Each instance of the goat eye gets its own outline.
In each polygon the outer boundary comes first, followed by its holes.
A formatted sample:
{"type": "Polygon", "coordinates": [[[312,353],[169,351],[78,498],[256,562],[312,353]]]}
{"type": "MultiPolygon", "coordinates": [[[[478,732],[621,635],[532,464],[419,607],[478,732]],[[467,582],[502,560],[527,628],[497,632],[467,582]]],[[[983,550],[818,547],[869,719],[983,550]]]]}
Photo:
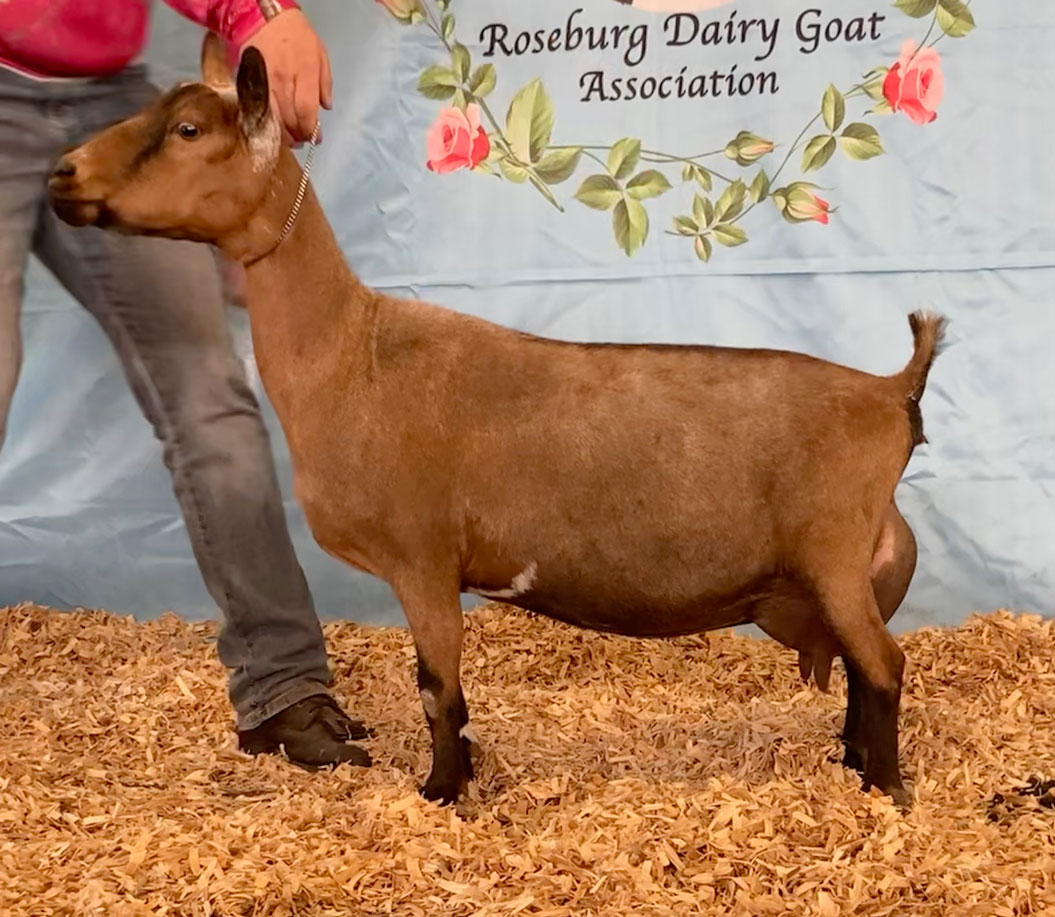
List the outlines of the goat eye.
{"type": "Polygon", "coordinates": [[[199,130],[195,125],[188,122],[181,122],[177,127],[177,131],[182,138],[187,139],[195,139],[199,134],[199,130]]]}

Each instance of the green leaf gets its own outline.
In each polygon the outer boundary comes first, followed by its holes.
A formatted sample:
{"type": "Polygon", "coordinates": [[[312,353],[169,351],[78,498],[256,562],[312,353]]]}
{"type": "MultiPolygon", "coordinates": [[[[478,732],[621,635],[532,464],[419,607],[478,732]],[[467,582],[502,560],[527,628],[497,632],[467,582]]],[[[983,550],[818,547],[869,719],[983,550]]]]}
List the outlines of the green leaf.
{"type": "Polygon", "coordinates": [[[693,214],[695,219],[700,226],[705,228],[711,225],[714,219],[714,206],[708,197],[695,193],[693,201],[693,214]]]}
{"type": "Polygon", "coordinates": [[[737,179],[725,189],[716,204],[714,218],[720,221],[734,219],[741,212],[747,196],[747,188],[741,180],[737,179]]]}
{"type": "Polygon", "coordinates": [[[715,241],[724,246],[729,247],[734,247],[743,244],[747,241],[747,236],[745,231],[737,225],[732,223],[723,223],[715,226],[712,230],[712,235],[715,241]]]}
{"type": "Polygon", "coordinates": [[[840,127],[845,117],[845,101],[843,96],[835,86],[830,84],[823,95],[821,110],[824,122],[830,131],[834,132],[840,127]]]}
{"type": "Polygon", "coordinates": [[[455,25],[455,20],[453,14],[449,13],[445,13],[442,19],[442,26],[441,31],[444,38],[449,41],[453,34],[455,25]]]}
{"type": "Polygon", "coordinates": [[[610,173],[618,179],[625,179],[633,172],[637,165],[640,157],[641,140],[630,138],[624,138],[613,145],[610,150],[607,163],[610,173]]]}
{"type": "Polygon", "coordinates": [[[549,144],[554,118],[553,106],[540,79],[536,78],[517,92],[510,105],[507,115],[507,136],[513,153],[523,162],[537,162],[549,144]]]}
{"type": "Polygon", "coordinates": [[[755,204],[765,199],[769,191],[770,185],[770,180],[764,169],[759,171],[749,189],[749,196],[755,204]]]}
{"type": "Polygon", "coordinates": [[[701,261],[708,262],[711,256],[712,251],[712,247],[708,238],[704,236],[697,236],[694,243],[694,247],[696,255],[701,261]]]}
{"type": "Polygon", "coordinates": [[[875,107],[869,111],[871,113],[881,115],[892,114],[892,108],[890,104],[886,99],[883,99],[878,101],[875,107]]]}
{"type": "Polygon", "coordinates": [[[458,108],[460,111],[465,112],[467,107],[467,100],[463,88],[458,88],[455,92],[451,103],[454,107],[458,108]]]}
{"type": "Polygon", "coordinates": [[[574,173],[580,161],[582,150],[576,147],[570,147],[553,150],[547,153],[535,166],[535,173],[542,181],[548,184],[558,184],[568,179],[574,173]]]}
{"type": "Polygon", "coordinates": [[[450,69],[438,66],[432,66],[422,72],[417,85],[418,91],[428,98],[435,100],[444,100],[450,98],[458,87],[460,82],[457,77],[450,69]]]}
{"type": "Polygon", "coordinates": [[[464,45],[456,44],[451,49],[453,70],[459,82],[464,82],[468,76],[471,64],[470,53],[464,45]]]}
{"type": "Polygon", "coordinates": [[[810,140],[805,149],[802,162],[802,171],[807,172],[818,169],[827,163],[836,150],[836,142],[834,138],[828,135],[818,135],[810,140]]]}
{"type": "Polygon", "coordinates": [[[625,196],[617,204],[613,213],[613,230],[617,242],[627,255],[631,255],[641,247],[648,235],[649,223],[647,212],[641,203],[625,196]]]}
{"type": "Polygon", "coordinates": [[[866,79],[862,87],[871,100],[875,101],[880,101],[884,100],[883,87],[889,68],[885,67],[881,67],[866,75],[866,79]]]}
{"type": "Polygon", "coordinates": [[[696,174],[696,178],[701,187],[706,191],[710,192],[713,186],[712,179],[710,172],[702,167],[698,166],[695,166],[696,174]]]}
{"type": "Polygon", "coordinates": [[[583,204],[594,209],[604,211],[609,210],[621,200],[623,195],[620,186],[610,175],[599,175],[588,176],[573,196],[583,204]]]}
{"type": "Polygon", "coordinates": [[[844,152],[851,158],[857,160],[866,160],[884,153],[878,133],[873,126],[863,123],[852,123],[846,127],[839,138],[839,142],[844,152]]]}
{"type": "Polygon", "coordinates": [[[681,175],[682,181],[688,182],[695,179],[695,166],[691,163],[686,163],[682,169],[681,175]]]}
{"type": "MultiPolygon", "coordinates": [[[[707,199],[699,194],[695,194],[693,200],[693,207],[692,209],[694,221],[699,225],[706,228],[710,222],[709,216],[707,213],[706,203],[707,199]]],[[[713,216],[713,207],[711,214],[713,216]]]]}
{"type": "Polygon", "coordinates": [[[956,38],[965,36],[976,26],[972,13],[962,0],[939,0],[937,15],[937,23],[948,36],[956,38]]]}
{"type": "Polygon", "coordinates": [[[688,236],[694,236],[699,232],[700,227],[695,220],[687,216],[675,216],[674,221],[675,230],[678,234],[688,236]]]}
{"type": "Polygon", "coordinates": [[[503,158],[499,164],[502,173],[509,181],[520,184],[525,182],[529,179],[530,175],[527,169],[508,158],[503,158]]]}
{"type": "Polygon", "coordinates": [[[911,17],[916,18],[921,18],[931,13],[936,6],[937,0],[896,0],[895,6],[911,17]]]}
{"type": "Polygon", "coordinates": [[[469,89],[472,94],[478,98],[482,98],[491,93],[496,86],[496,72],[493,64],[488,63],[477,68],[473,73],[469,81],[469,89]]]}
{"type": "Polygon", "coordinates": [[[548,186],[538,179],[535,175],[531,174],[529,178],[530,183],[540,192],[547,201],[559,211],[563,213],[564,209],[554,196],[548,186]]]}
{"type": "Polygon", "coordinates": [[[627,183],[626,192],[632,199],[639,200],[656,197],[672,189],[670,183],[663,174],[655,170],[647,170],[641,172],[627,183]]]}

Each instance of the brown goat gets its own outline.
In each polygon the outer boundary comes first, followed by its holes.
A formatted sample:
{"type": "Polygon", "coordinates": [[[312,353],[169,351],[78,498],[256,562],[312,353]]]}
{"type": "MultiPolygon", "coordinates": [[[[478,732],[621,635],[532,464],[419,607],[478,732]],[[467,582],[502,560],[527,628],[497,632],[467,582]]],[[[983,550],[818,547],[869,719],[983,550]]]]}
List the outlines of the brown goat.
{"type": "Polygon", "coordinates": [[[332,555],[386,580],[401,600],[417,646],[419,687],[434,746],[433,769],[422,791],[430,799],[454,801],[471,777],[468,718],[459,678],[463,620],[460,592],[495,598],[583,627],[645,637],[681,635],[750,622],[800,653],[802,673],[825,685],[833,655],[844,657],[850,682],[845,730],[846,761],[901,805],[909,802],[898,771],[897,724],[904,656],[884,625],[900,604],[915,568],[915,541],[892,501],[896,486],[922,430],[918,404],[943,326],[940,317],[910,315],[916,350],[897,375],[878,377],[796,353],[701,346],[587,345],[538,338],[428,304],[393,298],[366,288],[350,270],[311,188],[298,206],[303,174],[291,152],[280,148],[262,57],[252,48],[244,53],[234,87],[217,41],[205,40],[202,83],[179,86],[131,119],[110,127],[64,157],[49,180],[54,209],[71,224],[211,242],[247,266],[247,300],[260,373],[290,445],[299,497],[316,540],[332,555]]]}

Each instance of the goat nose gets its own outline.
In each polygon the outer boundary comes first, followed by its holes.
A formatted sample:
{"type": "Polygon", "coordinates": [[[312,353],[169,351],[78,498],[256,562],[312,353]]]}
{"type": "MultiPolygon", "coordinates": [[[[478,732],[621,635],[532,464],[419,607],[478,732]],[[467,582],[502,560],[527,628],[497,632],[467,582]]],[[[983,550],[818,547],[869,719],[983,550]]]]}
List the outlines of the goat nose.
{"type": "Polygon", "coordinates": [[[52,172],[53,177],[68,179],[73,177],[76,172],[76,165],[69,159],[64,157],[55,167],[52,172]]]}

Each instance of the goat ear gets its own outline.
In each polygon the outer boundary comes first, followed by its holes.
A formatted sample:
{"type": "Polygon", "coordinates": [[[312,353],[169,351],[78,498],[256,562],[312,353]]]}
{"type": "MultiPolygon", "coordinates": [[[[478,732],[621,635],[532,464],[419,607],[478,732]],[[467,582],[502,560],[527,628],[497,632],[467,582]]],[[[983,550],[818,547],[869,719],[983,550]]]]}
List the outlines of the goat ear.
{"type": "Polygon", "coordinates": [[[228,62],[227,51],[222,40],[214,32],[208,32],[203,41],[201,56],[201,63],[202,81],[206,84],[212,86],[230,86],[233,82],[233,78],[228,62]]]}
{"type": "Polygon", "coordinates": [[[252,134],[264,124],[269,113],[270,105],[269,83],[264,59],[257,48],[250,46],[243,53],[237,75],[237,92],[243,128],[247,134],[252,134]]]}

